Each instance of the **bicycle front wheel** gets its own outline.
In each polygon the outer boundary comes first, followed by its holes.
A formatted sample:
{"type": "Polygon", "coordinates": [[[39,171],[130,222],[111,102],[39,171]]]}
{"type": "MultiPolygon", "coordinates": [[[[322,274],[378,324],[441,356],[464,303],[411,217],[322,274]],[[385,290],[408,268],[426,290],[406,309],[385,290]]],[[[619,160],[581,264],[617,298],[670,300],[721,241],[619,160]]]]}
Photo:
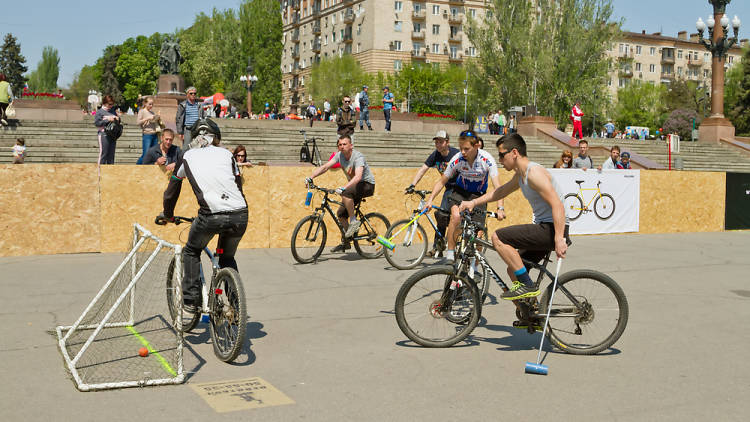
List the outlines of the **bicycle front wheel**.
{"type": "Polygon", "coordinates": [[[365,215],[357,234],[354,236],[354,247],[360,256],[371,259],[381,257],[385,248],[377,240],[378,235],[384,235],[390,225],[388,219],[382,214],[373,212],[365,215]]]}
{"type": "Polygon", "coordinates": [[[210,294],[210,331],[215,355],[224,362],[231,362],[237,357],[246,341],[246,325],[247,313],[244,289],[238,272],[232,268],[224,268],[219,270],[212,283],[210,294]]]}
{"type": "Polygon", "coordinates": [[[615,202],[612,196],[608,194],[604,193],[594,201],[594,212],[600,219],[605,220],[609,219],[613,214],[615,210],[615,202]]]}
{"type": "Polygon", "coordinates": [[[324,248],[327,237],[327,229],[322,215],[313,214],[305,217],[299,221],[294,230],[292,235],[291,246],[292,255],[296,261],[303,264],[315,261],[321,254],[324,248]]]}
{"type": "Polygon", "coordinates": [[[426,231],[416,222],[404,228],[412,220],[408,219],[403,219],[391,225],[385,235],[395,245],[394,249],[385,248],[384,253],[387,261],[397,269],[406,270],[414,268],[421,263],[426,255],[428,248],[428,241],[426,231]],[[395,237],[391,238],[396,233],[395,237]]]}
{"type": "Polygon", "coordinates": [[[565,195],[563,202],[565,211],[567,216],[569,220],[573,221],[580,217],[583,210],[583,204],[581,198],[576,194],[572,193],[565,195]]]}
{"type": "Polygon", "coordinates": [[[549,328],[547,334],[552,344],[568,353],[580,355],[592,355],[609,348],[620,338],[626,327],[629,314],[628,302],[622,289],[614,280],[605,274],[591,270],[575,270],[558,276],[558,289],[555,293],[553,303],[549,307],[549,301],[552,285],[547,288],[540,301],[540,314],[545,315],[550,309],[549,328]]]}
{"type": "Polygon", "coordinates": [[[480,315],[480,295],[475,283],[461,278],[462,286],[458,291],[450,290],[451,283],[459,279],[454,275],[452,265],[438,265],[425,268],[415,273],[406,280],[398,292],[395,304],[395,313],[398,326],[409,339],[425,347],[449,347],[461,341],[468,336],[477,325],[480,315]]]}
{"type": "MultiPolygon", "coordinates": [[[[168,309],[174,326],[176,326],[177,318],[180,307],[180,303],[182,296],[182,288],[178,280],[177,274],[175,270],[176,262],[175,258],[173,257],[170,262],[167,270],[166,291],[168,309]]],[[[183,312],[182,319],[182,330],[185,332],[190,332],[196,327],[199,322],[201,315],[200,311],[191,315],[183,312]]]]}

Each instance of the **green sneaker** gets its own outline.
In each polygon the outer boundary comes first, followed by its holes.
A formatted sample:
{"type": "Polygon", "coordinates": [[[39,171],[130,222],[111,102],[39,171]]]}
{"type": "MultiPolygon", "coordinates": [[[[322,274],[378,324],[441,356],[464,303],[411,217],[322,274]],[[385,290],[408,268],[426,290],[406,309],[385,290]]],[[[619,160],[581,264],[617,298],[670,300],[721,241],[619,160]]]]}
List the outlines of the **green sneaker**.
{"type": "MultiPolygon", "coordinates": [[[[513,328],[528,330],[529,328],[529,323],[530,322],[517,320],[512,323],[513,328]]],[[[543,324],[538,322],[532,322],[531,324],[532,328],[536,331],[542,331],[543,329],[543,324]]]]}
{"type": "Polygon", "coordinates": [[[537,287],[531,286],[527,286],[523,284],[518,282],[514,282],[514,285],[507,291],[502,294],[501,298],[505,300],[514,300],[526,298],[535,297],[539,295],[540,291],[537,287]]]}

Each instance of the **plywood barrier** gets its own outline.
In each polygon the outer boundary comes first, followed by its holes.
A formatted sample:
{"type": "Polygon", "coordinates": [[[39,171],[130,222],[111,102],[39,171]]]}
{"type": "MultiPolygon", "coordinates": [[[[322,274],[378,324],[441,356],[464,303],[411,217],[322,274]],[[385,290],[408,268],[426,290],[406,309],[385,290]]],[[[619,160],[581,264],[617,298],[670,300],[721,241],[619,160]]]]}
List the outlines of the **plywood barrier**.
{"type": "MultiPolygon", "coordinates": [[[[0,165],[0,212],[2,216],[3,234],[0,240],[0,256],[93,252],[124,252],[131,241],[133,222],[138,222],[166,240],[185,244],[190,226],[157,226],[152,222],[162,208],[162,197],[169,176],[154,166],[117,165],[98,168],[93,164],[38,164],[34,165],[0,165]]],[[[713,172],[665,171],[641,171],[640,233],[656,233],[722,231],[724,224],[725,174],[713,172]]],[[[304,178],[310,175],[312,167],[254,167],[243,170],[244,190],[249,206],[250,220],[248,229],[241,243],[240,248],[289,248],[292,231],[297,222],[314,208],[304,206],[304,178]]],[[[392,168],[374,168],[373,172],[377,182],[375,196],[367,199],[362,210],[381,212],[392,222],[407,216],[417,203],[407,203],[403,190],[414,176],[416,169],[392,168]]],[[[508,219],[501,223],[493,220],[490,225],[491,230],[505,225],[527,223],[531,218],[531,209],[518,190],[506,199],[505,206],[508,219]]],[[[191,216],[196,213],[198,206],[189,184],[185,183],[175,214],[191,216]]],[[[317,184],[333,188],[342,185],[346,179],[338,169],[316,179],[317,184]]],[[[328,223],[328,246],[335,246],[340,235],[333,222],[328,223]]],[[[418,189],[431,189],[437,174],[432,170],[419,185],[418,189]]],[[[511,174],[501,169],[501,182],[509,181],[511,174]]],[[[315,196],[313,206],[320,204],[320,196],[315,196]]]]}

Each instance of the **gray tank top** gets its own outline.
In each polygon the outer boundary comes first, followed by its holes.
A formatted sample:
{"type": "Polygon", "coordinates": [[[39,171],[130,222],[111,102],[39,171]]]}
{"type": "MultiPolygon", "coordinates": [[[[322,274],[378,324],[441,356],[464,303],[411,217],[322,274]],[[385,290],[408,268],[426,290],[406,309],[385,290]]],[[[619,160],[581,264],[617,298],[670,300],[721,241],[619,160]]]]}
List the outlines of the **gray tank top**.
{"type": "MultiPolygon", "coordinates": [[[[531,168],[535,166],[540,166],[540,164],[530,161],[525,174],[519,181],[519,186],[524,196],[531,205],[534,217],[533,222],[537,224],[542,223],[553,223],[552,208],[541,196],[538,192],[531,188],[528,184],[528,175],[531,168]]],[[[562,196],[560,187],[553,176],[551,178],[551,182],[558,196],[562,200],[562,196]]],[[[568,223],[566,215],[566,224],[568,223]]]]}

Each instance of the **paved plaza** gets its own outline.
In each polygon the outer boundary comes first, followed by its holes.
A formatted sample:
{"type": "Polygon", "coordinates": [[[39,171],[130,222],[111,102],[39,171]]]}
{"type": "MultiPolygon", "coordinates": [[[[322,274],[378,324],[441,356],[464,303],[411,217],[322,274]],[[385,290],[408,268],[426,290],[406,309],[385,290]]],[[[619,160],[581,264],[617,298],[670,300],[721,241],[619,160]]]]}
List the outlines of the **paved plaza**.
{"type": "MultiPolygon", "coordinates": [[[[414,271],[394,271],[384,259],[364,260],[352,254],[327,254],[315,265],[297,265],[288,249],[241,250],[237,258],[245,284],[249,314],[248,330],[250,343],[232,366],[215,359],[205,323],[186,336],[185,366],[190,375],[185,385],[79,393],[65,370],[53,327],[72,324],[121,260],[124,254],[83,254],[0,258],[4,324],[0,328],[0,407],[5,421],[141,421],[166,419],[228,421],[361,421],[504,420],[663,421],[748,420],[750,389],[750,329],[750,231],[690,234],[577,236],[562,269],[591,268],[610,274],[624,289],[630,304],[630,319],[624,335],[609,352],[595,356],[572,356],[554,350],[545,356],[549,376],[524,375],[525,362],[534,360],[540,336],[511,328],[514,307],[495,298],[484,308],[482,321],[467,341],[447,349],[424,349],[409,342],[396,325],[392,307],[400,284],[414,271]],[[289,398],[294,403],[218,414],[191,386],[202,383],[247,379],[259,377],[289,398]]],[[[499,258],[493,253],[490,262],[501,270],[499,258]]],[[[500,289],[493,285],[489,292],[498,297],[500,289]]]]}

